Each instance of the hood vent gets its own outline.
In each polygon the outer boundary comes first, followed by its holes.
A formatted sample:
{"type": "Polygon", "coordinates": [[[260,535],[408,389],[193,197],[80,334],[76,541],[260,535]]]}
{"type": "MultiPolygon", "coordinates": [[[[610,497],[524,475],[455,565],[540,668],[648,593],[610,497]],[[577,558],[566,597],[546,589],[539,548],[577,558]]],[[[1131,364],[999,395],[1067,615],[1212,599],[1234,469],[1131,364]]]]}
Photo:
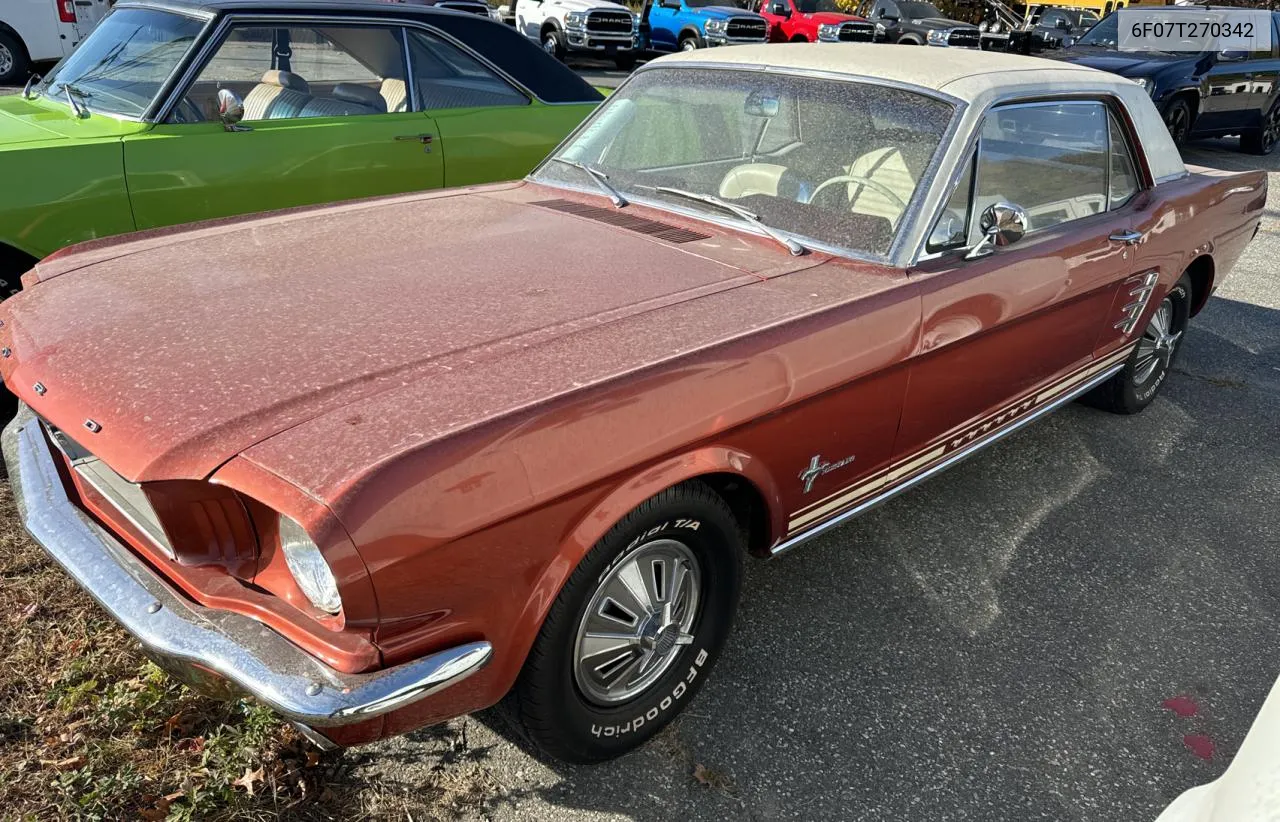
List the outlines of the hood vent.
{"type": "Polygon", "coordinates": [[[616,209],[605,208],[563,199],[555,199],[531,203],[534,205],[597,221],[678,244],[708,239],[710,235],[697,232],[660,222],[630,215],[616,209]]]}

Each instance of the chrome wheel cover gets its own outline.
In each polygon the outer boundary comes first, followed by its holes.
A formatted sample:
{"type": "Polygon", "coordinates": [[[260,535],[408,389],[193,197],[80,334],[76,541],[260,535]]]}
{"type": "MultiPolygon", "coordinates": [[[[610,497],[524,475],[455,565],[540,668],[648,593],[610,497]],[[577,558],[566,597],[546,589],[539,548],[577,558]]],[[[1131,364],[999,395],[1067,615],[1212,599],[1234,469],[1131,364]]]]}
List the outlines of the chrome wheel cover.
{"type": "Polygon", "coordinates": [[[1168,367],[1182,332],[1172,332],[1173,310],[1172,298],[1166,297],[1161,303],[1151,320],[1138,345],[1133,379],[1136,385],[1145,384],[1160,366],[1168,367]]]}
{"type": "Polygon", "coordinates": [[[659,679],[671,666],[685,645],[693,643],[692,630],[699,614],[701,571],[699,560],[685,544],[671,539],[658,539],[638,546],[617,563],[597,586],[578,628],[574,644],[573,667],[575,680],[584,697],[593,704],[609,706],[633,699],[659,679]]]}
{"type": "Polygon", "coordinates": [[[694,51],[698,49],[697,41],[694,38],[690,37],[681,42],[680,47],[682,51],[694,51]]]}
{"type": "Polygon", "coordinates": [[[558,42],[554,34],[548,34],[543,42],[543,47],[545,52],[553,56],[554,56],[558,48],[558,42]]]}
{"type": "Polygon", "coordinates": [[[10,49],[5,44],[0,44],[0,75],[8,74],[14,67],[14,57],[10,49]]]}

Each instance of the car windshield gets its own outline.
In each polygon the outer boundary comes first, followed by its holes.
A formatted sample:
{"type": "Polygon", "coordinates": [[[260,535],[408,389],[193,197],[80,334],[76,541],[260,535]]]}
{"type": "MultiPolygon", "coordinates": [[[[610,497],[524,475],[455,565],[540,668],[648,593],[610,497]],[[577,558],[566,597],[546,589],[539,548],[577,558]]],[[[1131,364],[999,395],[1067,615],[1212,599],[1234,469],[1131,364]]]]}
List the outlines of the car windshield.
{"type": "Polygon", "coordinates": [[[897,5],[901,14],[904,19],[909,19],[942,18],[944,16],[936,7],[929,3],[925,2],[899,2],[897,5]]]}
{"type": "Polygon", "coordinates": [[[924,180],[954,112],[953,105],[922,93],[871,83],[728,69],[658,68],[641,71],[612,96],[596,114],[534,174],[535,181],[602,194],[610,187],[625,200],[641,198],[660,207],[695,211],[720,220],[748,219],[732,212],[746,210],[768,229],[797,238],[802,245],[819,244],[882,258],[887,255],[920,182],[924,180]]]}
{"type": "Polygon", "coordinates": [[[821,13],[849,13],[846,9],[841,7],[837,0],[800,0],[798,7],[801,12],[806,14],[821,13]]]}
{"type": "Polygon", "coordinates": [[[75,51],[56,66],[36,89],[37,93],[65,101],[68,96],[74,97],[78,106],[92,113],[108,113],[128,117],[138,117],[144,114],[164,83],[181,61],[204,25],[202,21],[182,15],[149,9],[121,8],[111,13],[75,51]]]}

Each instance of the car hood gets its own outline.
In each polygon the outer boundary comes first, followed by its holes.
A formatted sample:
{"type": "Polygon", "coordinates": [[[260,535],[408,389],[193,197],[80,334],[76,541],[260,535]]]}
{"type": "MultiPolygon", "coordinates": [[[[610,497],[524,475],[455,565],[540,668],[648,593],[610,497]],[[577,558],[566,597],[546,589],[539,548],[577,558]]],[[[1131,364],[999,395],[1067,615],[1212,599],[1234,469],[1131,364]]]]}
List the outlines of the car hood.
{"type": "Polygon", "coordinates": [[[977,28],[973,25],[959,21],[936,17],[934,18],[927,18],[915,19],[908,21],[914,24],[936,29],[947,28],[977,28]]]}
{"type": "Polygon", "coordinates": [[[119,120],[103,115],[91,115],[85,119],[75,118],[68,106],[43,98],[27,100],[20,95],[0,96],[0,150],[7,146],[50,140],[109,138],[136,132],[147,128],[144,124],[119,120]]]}
{"type": "MultiPolygon", "coordinates": [[[[41,415],[132,481],[205,478],[225,461],[267,437],[372,395],[429,380],[434,375],[548,343],[562,336],[814,264],[814,258],[792,258],[780,247],[758,244],[747,254],[740,234],[684,221],[712,238],[682,244],[557,211],[537,202],[563,200],[565,193],[525,183],[472,190],[412,195],[210,223],[73,247],[39,264],[23,292],[0,305],[0,341],[13,352],[0,366],[6,384],[41,415]]],[[[646,211],[634,205],[616,213],[603,199],[602,215],[642,216],[646,211]]],[[[660,211],[648,216],[679,224],[660,211]]]]}
{"type": "Polygon", "coordinates": [[[758,17],[761,15],[736,7],[706,6],[692,10],[699,15],[715,19],[727,19],[733,17],[758,17]]]}
{"type": "Polygon", "coordinates": [[[820,25],[827,24],[837,24],[847,22],[868,22],[863,18],[852,15],[828,12],[815,12],[804,16],[808,19],[820,25]]]}
{"type": "Polygon", "coordinates": [[[1194,63],[1196,58],[1192,56],[1171,54],[1167,55],[1124,53],[1099,48],[1074,46],[1050,58],[1105,71],[1127,77],[1145,77],[1164,70],[1177,63],[1194,63]]]}

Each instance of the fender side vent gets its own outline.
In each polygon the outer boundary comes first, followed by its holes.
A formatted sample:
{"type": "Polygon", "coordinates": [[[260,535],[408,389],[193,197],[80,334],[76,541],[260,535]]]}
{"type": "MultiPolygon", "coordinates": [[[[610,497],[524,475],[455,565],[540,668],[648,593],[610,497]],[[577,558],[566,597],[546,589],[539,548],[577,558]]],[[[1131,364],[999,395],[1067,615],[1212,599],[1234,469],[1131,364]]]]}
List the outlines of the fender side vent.
{"type": "Polygon", "coordinates": [[[707,239],[712,235],[705,234],[664,223],[634,216],[618,210],[604,208],[563,199],[550,200],[533,202],[534,205],[594,220],[677,244],[707,239]]]}

